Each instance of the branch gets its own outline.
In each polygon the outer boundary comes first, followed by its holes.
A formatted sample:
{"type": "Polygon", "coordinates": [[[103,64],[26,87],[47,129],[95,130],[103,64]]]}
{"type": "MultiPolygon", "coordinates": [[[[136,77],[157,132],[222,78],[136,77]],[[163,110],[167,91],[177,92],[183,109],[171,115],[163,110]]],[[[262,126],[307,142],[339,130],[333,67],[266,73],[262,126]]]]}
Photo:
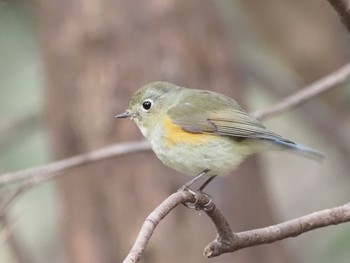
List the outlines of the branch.
{"type": "Polygon", "coordinates": [[[57,176],[73,168],[91,163],[100,161],[117,156],[120,156],[132,153],[145,151],[150,150],[150,146],[148,142],[143,140],[143,141],[123,143],[117,144],[110,146],[84,154],[79,155],[48,164],[20,171],[7,173],[0,175],[0,185],[2,185],[16,182],[17,181],[25,179],[32,184],[37,184],[57,176]]]}
{"type": "Polygon", "coordinates": [[[218,239],[224,243],[230,241],[234,241],[234,236],[227,221],[211,200],[208,195],[201,193],[203,192],[196,193],[186,190],[178,191],[167,198],[147,217],[140,231],[132,248],[123,262],[124,263],[134,263],[139,261],[158,223],[171,211],[180,204],[188,204],[195,205],[197,210],[203,210],[212,220],[215,225],[219,235],[218,239]]]}
{"type": "Polygon", "coordinates": [[[263,228],[251,230],[234,234],[235,240],[234,240],[223,246],[217,239],[212,242],[205,248],[204,255],[207,257],[213,257],[218,256],[224,253],[233,252],[245,248],[270,243],[291,237],[295,237],[312,230],[332,225],[336,225],[350,221],[350,203],[344,205],[320,211],[300,217],[295,219],[271,226],[263,228]]]}
{"type": "Polygon", "coordinates": [[[64,173],[73,168],[100,161],[117,156],[120,156],[136,152],[148,151],[151,147],[147,141],[140,141],[138,142],[133,142],[117,144],[110,146],[84,154],[65,159],[48,164],[28,169],[10,173],[7,173],[0,175],[0,186],[3,185],[12,183],[23,180],[25,181],[18,186],[2,200],[0,208],[0,217],[5,215],[11,204],[23,193],[32,187],[64,173]]]}
{"type": "MultiPolygon", "coordinates": [[[[317,130],[319,135],[324,138],[333,145],[337,145],[341,158],[345,159],[347,164],[347,159],[350,154],[350,142],[348,139],[348,133],[346,127],[346,122],[343,121],[344,117],[338,111],[333,108],[331,104],[328,104],[326,100],[319,99],[317,100],[310,101],[304,105],[299,116],[308,121],[308,124],[315,130],[317,130]],[[312,123],[308,120],[312,119],[312,123]],[[333,128],[337,126],[337,130],[333,128]]],[[[248,69],[250,74],[254,76],[259,82],[263,82],[264,86],[268,89],[268,92],[273,94],[276,97],[282,98],[287,96],[286,94],[294,93],[297,80],[283,75],[284,74],[273,75],[262,67],[259,66],[255,67],[253,66],[248,69]],[[285,88],[280,89],[281,85],[285,88]]],[[[348,85],[345,82],[342,86],[348,85]]]]}
{"type": "Polygon", "coordinates": [[[177,206],[182,203],[186,202],[191,201],[193,196],[187,191],[180,191],[182,192],[177,192],[171,195],[158,206],[146,219],[139,233],[133,246],[125,260],[122,262],[125,263],[138,262],[152,235],[154,230],[160,221],[171,211],[177,206]]]}
{"type": "Polygon", "coordinates": [[[322,78],[310,85],[303,88],[292,95],[282,100],[276,104],[264,110],[259,111],[252,114],[255,118],[262,119],[287,111],[307,101],[323,92],[324,92],[338,85],[343,83],[349,79],[350,75],[350,62],[344,66],[330,74],[322,78]]]}
{"type": "Polygon", "coordinates": [[[232,252],[245,248],[263,244],[265,244],[300,235],[311,230],[327,226],[334,225],[350,221],[350,203],[345,205],[317,212],[275,225],[263,228],[237,233],[232,232],[231,228],[224,217],[207,195],[200,193],[195,194],[189,191],[185,190],[173,194],[161,203],[147,218],[144,223],[132,248],[123,262],[124,263],[135,263],[139,261],[156,227],[162,219],[176,207],[180,204],[195,203],[196,209],[204,211],[211,219],[215,226],[218,233],[216,239],[211,242],[204,250],[204,256],[211,258],[225,253],[232,252]]]}
{"type": "Polygon", "coordinates": [[[341,21],[346,28],[349,33],[350,33],[350,22],[349,1],[345,0],[327,0],[332,6],[336,11],[339,16],[341,21]]]}

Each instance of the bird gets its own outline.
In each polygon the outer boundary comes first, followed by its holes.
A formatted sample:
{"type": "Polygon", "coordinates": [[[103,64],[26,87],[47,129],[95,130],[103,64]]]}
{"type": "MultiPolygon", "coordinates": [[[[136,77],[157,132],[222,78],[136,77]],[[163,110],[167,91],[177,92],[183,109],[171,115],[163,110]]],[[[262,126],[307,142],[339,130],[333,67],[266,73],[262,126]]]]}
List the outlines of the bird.
{"type": "Polygon", "coordinates": [[[201,191],[214,177],[227,175],[237,167],[244,159],[250,155],[268,150],[287,150],[308,157],[319,160],[324,159],[324,154],[300,144],[284,138],[276,133],[270,131],[257,119],[248,114],[235,100],[225,95],[211,91],[181,87],[171,83],[162,81],[156,81],[143,86],[135,92],[126,111],[115,116],[115,118],[131,118],[137,125],[144,137],[148,139],[155,154],[165,165],[182,173],[197,178],[184,185],[187,187],[200,177],[207,176],[207,181],[200,187],[201,191]]]}

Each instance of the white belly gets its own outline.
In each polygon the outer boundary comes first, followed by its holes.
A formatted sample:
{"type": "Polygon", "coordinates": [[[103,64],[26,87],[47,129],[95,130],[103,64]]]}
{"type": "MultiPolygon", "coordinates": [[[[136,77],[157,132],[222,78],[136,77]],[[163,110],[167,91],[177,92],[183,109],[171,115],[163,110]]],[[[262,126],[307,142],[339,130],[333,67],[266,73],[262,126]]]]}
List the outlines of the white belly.
{"type": "Polygon", "coordinates": [[[225,175],[237,167],[240,162],[245,158],[248,153],[245,146],[242,146],[233,140],[229,139],[226,137],[217,136],[214,141],[210,143],[206,142],[205,145],[191,146],[179,143],[173,144],[166,146],[159,137],[151,141],[152,148],[160,160],[166,165],[182,173],[193,176],[197,175],[205,170],[209,169],[208,176],[217,175],[225,175]]]}

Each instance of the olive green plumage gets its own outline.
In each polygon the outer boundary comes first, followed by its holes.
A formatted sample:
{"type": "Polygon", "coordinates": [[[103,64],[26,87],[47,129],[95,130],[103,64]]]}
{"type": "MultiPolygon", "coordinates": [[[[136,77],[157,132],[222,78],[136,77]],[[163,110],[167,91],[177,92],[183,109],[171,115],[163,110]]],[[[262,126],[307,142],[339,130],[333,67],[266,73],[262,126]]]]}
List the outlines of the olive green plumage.
{"type": "Polygon", "coordinates": [[[131,117],[136,123],[145,137],[148,138],[154,151],[163,163],[185,174],[196,175],[205,170],[209,170],[208,175],[224,175],[232,170],[248,155],[265,150],[278,149],[286,149],[316,159],[323,158],[322,154],[299,144],[295,143],[267,130],[261,122],[248,114],[232,99],[222,94],[210,91],[183,88],[167,82],[153,82],[142,87],[134,95],[126,112],[116,117],[131,117]]]}

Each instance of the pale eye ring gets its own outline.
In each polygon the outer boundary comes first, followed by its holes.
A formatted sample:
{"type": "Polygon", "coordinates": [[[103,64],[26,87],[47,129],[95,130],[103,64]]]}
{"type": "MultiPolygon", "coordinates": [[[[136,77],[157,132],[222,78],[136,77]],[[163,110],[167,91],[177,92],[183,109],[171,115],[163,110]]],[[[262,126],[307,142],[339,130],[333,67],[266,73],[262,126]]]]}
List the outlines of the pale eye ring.
{"type": "Polygon", "coordinates": [[[151,109],[153,105],[153,101],[150,99],[146,99],[142,104],[142,106],[143,110],[147,112],[151,109]]]}

